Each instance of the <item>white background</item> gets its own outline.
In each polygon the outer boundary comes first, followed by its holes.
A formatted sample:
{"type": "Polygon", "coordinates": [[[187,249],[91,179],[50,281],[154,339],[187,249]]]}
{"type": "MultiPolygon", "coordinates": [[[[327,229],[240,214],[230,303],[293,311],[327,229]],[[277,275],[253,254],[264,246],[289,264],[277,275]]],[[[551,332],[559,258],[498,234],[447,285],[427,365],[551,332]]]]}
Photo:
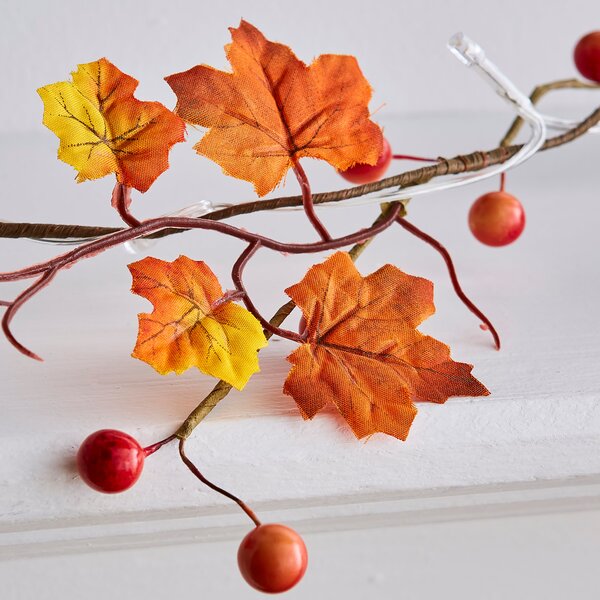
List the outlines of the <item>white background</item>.
{"type": "MultiPolygon", "coordinates": [[[[597,255],[600,138],[592,136],[540,156],[509,175],[509,189],[524,201],[529,221],[520,242],[500,251],[482,247],[468,234],[465,215],[474,197],[496,186],[496,181],[412,201],[410,214],[415,223],[438,237],[452,250],[465,288],[491,316],[503,334],[504,350],[497,354],[475,320],[454,297],[437,254],[398,231],[387,232],[361,257],[359,269],[366,274],[387,261],[435,281],[437,314],[422,329],[451,344],[455,358],[476,364],[475,373],[494,393],[488,399],[456,399],[443,406],[422,405],[407,443],[376,435],[368,444],[358,443],[331,410],[304,424],[291,399],[280,394],[290,344],[277,341],[261,354],[262,371],[245,390],[223,402],[190,440],[189,452],[208,474],[252,503],[265,519],[288,522],[306,536],[311,558],[310,572],[289,598],[534,599],[597,599],[600,519],[600,329],[596,312],[600,291],[597,255]]],[[[138,97],[175,103],[163,76],[201,62],[225,68],[222,46],[242,15],[271,38],[288,43],[305,61],[322,52],[355,53],[376,92],[374,105],[397,152],[447,155],[495,146],[512,118],[499,99],[445,50],[449,35],[461,29],[483,45],[491,58],[527,92],[535,83],[576,75],[570,58],[575,39],[600,25],[598,2],[326,2],[0,2],[0,199],[0,219],[118,225],[109,203],[111,179],[74,185],[72,168],[55,160],[57,139],[42,127],[38,86],[65,79],[76,64],[105,56],[141,81],[138,97]]],[[[0,597],[12,600],[95,598],[162,599],[176,593],[206,598],[255,598],[236,573],[234,552],[249,523],[228,502],[196,484],[168,447],[151,459],[137,487],[119,497],[94,494],[73,475],[72,458],[77,445],[90,431],[107,426],[125,429],[147,444],[174,430],[212,384],[197,373],[162,378],[129,356],[136,334],[136,314],[148,304],[129,294],[130,279],[125,265],[135,259],[119,248],[65,271],[15,318],[14,332],[47,360],[43,365],[24,359],[0,339],[0,597]]],[[[189,142],[173,149],[171,167],[144,196],[135,194],[133,212],[142,217],[161,214],[203,198],[231,201],[252,199],[251,185],[223,177],[218,167],[194,155],[189,142]]],[[[248,284],[266,315],[285,300],[278,290],[298,280],[315,258],[264,254],[248,267],[248,284]]],[[[151,253],[169,261],[181,253],[207,261],[224,282],[241,245],[212,235],[187,234],[160,242],[151,253]]],[[[298,212],[235,220],[237,224],[286,239],[311,239],[312,232],[298,212]]],[[[54,255],[58,249],[25,241],[0,241],[0,271],[54,255]]],[[[562,93],[544,103],[548,110],[581,118],[599,104],[598,93],[562,93]]],[[[374,206],[322,211],[322,218],[339,234],[373,219],[374,206]]],[[[316,190],[344,187],[326,164],[306,164],[316,190]]],[[[0,288],[0,299],[9,296],[18,286],[0,288]]],[[[291,178],[282,193],[297,193],[291,178]]]]}
{"type": "Polygon", "coordinates": [[[160,100],[172,107],[175,99],[162,77],[204,63],[223,68],[226,64],[222,48],[229,39],[227,27],[238,25],[241,16],[255,25],[271,39],[288,43],[305,62],[324,52],[355,54],[376,92],[373,107],[385,102],[388,112],[495,109],[495,102],[474,79],[461,78],[461,66],[445,51],[446,40],[457,31],[463,31],[479,42],[524,90],[537,83],[576,75],[570,56],[576,39],[599,26],[600,5],[592,0],[500,0],[456,0],[452,1],[378,0],[371,1],[341,0],[266,1],[146,0],[142,2],[123,0],[104,0],[100,4],[78,0],[0,0],[0,71],[4,80],[0,90],[0,130],[39,130],[41,103],[34,91],[44,84],[64,79],[75,66],[104,56],[141,82],[139,98],[160,100]]]}

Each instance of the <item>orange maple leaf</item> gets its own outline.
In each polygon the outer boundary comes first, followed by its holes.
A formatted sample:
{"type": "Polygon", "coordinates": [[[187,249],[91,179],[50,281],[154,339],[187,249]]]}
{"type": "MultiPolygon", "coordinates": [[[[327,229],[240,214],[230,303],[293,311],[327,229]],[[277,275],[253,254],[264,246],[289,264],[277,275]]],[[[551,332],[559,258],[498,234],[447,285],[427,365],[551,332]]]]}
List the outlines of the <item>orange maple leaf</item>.
{"type": "Polygon", "coordinates": [[[139,334],[132,356],[146,362],[163,375],[173,371],[179,374],[193,366],[208,374],[224,380],[238,389],[242,389],[252,375],[259,370],[257,350],[267,345],[262,327],[256,318],[243,307],[224,298],[223,291],[215,275],[205,263],[182,256],[170,263],[149,256],[128,266],[133,277],[132,292],[151,300],[155,310],[150,314],[139,314],[139,334]]]}
{"type": "Polygon", "coordinates": [[[202,65],[165,78],[178,97],[175,112],[188,122],[211,129],[195,146],[196,151],[218,163],[227,174],[253,183],[258,195],[262,196],[275,188],[295,161],[303,156],[324,159],[338,169],[344,170],[358,163],[376,164],[382,149],[383,139],[380,127],[370,120],[368,106],[372,91],[353,56],[321,55],[309,66],[298,59],[289,47],[267,40],[259,30],[242,20],[238,29],[230,28],[233,42],[225,47],[233,73],[224,72],[202,65]]]}
{"type": "Polygon", "coordinates": [[[184,121],[158,102],[141,101],[133,97],[138,81],[122,72],[106,59],[79,65],[77,71],[72,73],[72,82],[59,82],[40,88],[38,92],[44,103],[44,124],[60,138],[58,157],[78,170],[77,182],[100,178],[110,173],[116,173],[119,182],[143,192],[147,190],[158,176],[168,168],[168,154],[171,146],[184,140],[185,130],[184,121]]]}
{"type": "Polygon", "coordinates": [[[301,282],[287,289],[287,293],[301,309],[307,325],[307,341],[287,357],[292,366],[284,386],[284,392],[295,399],[304,418],[310,419],[329,402],[333,402],[359,439],[379,431],[405,440],[417,411],[412,401],[444,402],[451,396],[474,396],[489,395],[488,390],[470,374],[473,366],[451,360],[448,346],[415,330],[420,323],[434,313],[433,284],[428,280],[408,275],[388,264],[366,277],[360,275],[347,253],[338,252],[321,264],[312,267],[301,282]]]}

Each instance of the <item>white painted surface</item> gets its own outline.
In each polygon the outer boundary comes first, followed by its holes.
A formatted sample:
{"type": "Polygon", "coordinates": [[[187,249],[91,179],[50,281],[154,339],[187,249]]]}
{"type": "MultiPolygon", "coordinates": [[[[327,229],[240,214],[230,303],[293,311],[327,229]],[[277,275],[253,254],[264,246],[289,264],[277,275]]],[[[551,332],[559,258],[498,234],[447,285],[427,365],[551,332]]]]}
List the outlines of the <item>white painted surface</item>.
{"type": "MultiPolygon", "coordinates": [[[[212,478],[250,501],[267,520],[284,520],[306,534],[312,561],[307,580],[290,598],[412,598],[596,598],[600,496],[600,327],[596,313],[600,290],[598,263],[598,138],[588,138],[536,158],[509,177],[509,188],[527,205],[528,225],[522,241],[501,251],[482,247],[469,236],[465,215],[472,200],[495,183],[416,200],[410,208],[413,221],[441,239],[453,253],[465,288],[499,326],[505,347],[497,354],[474,318],[452,294],[443,265],[432,250],[398,230],[385,233],[360,259],[359,269],[366,274],[387,261],[435,281],[437,314],[422,328],[450,344],[455,358],[476,364],[475,373],[494,392],[490,398],[453,400],[442,406],[421,405],[407,444],[378,435],[367,443],[357,442],[333,411],[303,423],[291,399],[280,394],[290,344],[277,341],[261,354],[262,371],[243,393],[230,394],[190,440],[189,453],[212,478]]],[[[133,258],[117,248],[64,273],[16,317],[15,333],[47,359],[42,365],[23,359],[0,339],[0,449],[0,578],[3,599],[82,598],[163,598],[172,592],[223,598],[256,597],[241,582],[234,565],[235,548],[248,523],[228,502],[199,486],[168,447],[149,460],[143,478],[133,490],[116,498],[98,495],[84,487],[71,469],[75,448],[88,433],[100,427],[125,428],[147,444],[171,432],[213,384],[197,373],[163,378],[129,356],[136,334],[136,313],[148,305],[129,293],[130,279],[125,266],[133,258]]],[[[535,81],[573,74],[566,58],[571,40],[590,27],[595,4],[526,3],[522,19],[507,19],[509,3],[438,3],[439,19],[426,19],[415,3],[381,4],[376,11],[319,3],[327,17],[310,25],[310,37],[298,32],[308,25],[308,4],[213,8],[199,26],[192,18],[174,19],[179,3],[157,4],[120,3],[120,15],[142,25],[127,37],[118,22],[107,29],[79,27],[67,44],[59,36],[61,16],[79,24],[87,18],[70,3],[3,3],[0,43],[18,52],[24,66],[17,71],[0,51],[0,65],[21,96],[0,89],[1,129],[23,133],[0,136],[0,181],[4,182],[0,219],[118,224],[109,205],[110,180],[75,186],[71,168],[54,160],[57,140],[38,125],[40,105],[28,95],[40,84],[62,78],[73,64],[105,54],[146,82],[140,96],[172,103],[158,77],[177,69],[200,46],[203,60],[220,65],[226,27],[243,14],[276,38],[290,42],[305,59],[319,50],[357,52],[380,96],[394,107],[381,116],[394,147],[401,152],[445,155],[494,146],[509,121],[508,115],[444,113],[425,117],[391,118],[396,111],[450,107],[497,109],[501,102],[444,53],[446,36],[461,27],[495,53],[493,57],[526,88],[535,81]],[[390,77],[384,63],[407,51],[404,77],[390,77]],[[356,32],[377,23],[386,33],[363,39],[356,32]],[[532,28],[533,8],[546,7],[543,26],[532,28]],[[415,60],[420,53],[433,76],[425,78],[415,60]],[[548,30],[558,42],[547,44],[548,30]]],[[[163,213],[203,198],[236,201],[252,198],[250,185],[221,177],[219,169],[194,155],[188,143],[173,150],[173,168],[159,179],[149,194],[134,199],[134,210],[141,218],[163,213]]],[[[264,252],[248,268],[249,288],[266,315],[285,300],[279,290],[298,280],[316,257],[285,257],[264,252]]],[[[162,241],[151,252],[166,260],[183,253],[208,262],[225,282],[240,245],[209,234],[188,234],[162,241]]],[[[236,223],[287,239],[312,239],[312,232],[298,212],[238,219],[236,223]]],[[[53,255],[58,250],[38,243],[0,241],[0,271],[53,255]]],[[[323,210],[322,216],[337,234],[357,228],[375,217],[375,206],[323,210]]],[[[325,165],[307,165],[316,189],[342,188],[339,178],[325,165]]],[[[585,94],[574,102],[573,116],[589,113],[598,97],[585,94]]],[[[2,286],[0,297],[16,292],[19,286],[2,286]]],[[[199,15],[203,3],[186,6],[199,15]]],[[[285,192],[296,193],[291,180],[285,192]]]]}
{"type": "MultiPolygon", "coordinates": [[[[329,600],[334,597],[355,600],[394,600],[401,598],[416,600],[457,599],[516,600],[596,600],[598,596],[598,539],[600,535],[600,510],[567,513],[469,519],[435,524],[392,525],[358,530],[330,531],[304,531],[310,554],[310,566],[303,583],[283,597],[287,599],[329,600]]],[[[108,552],[69,554],[0,563],[0,575],[3,579],[3,598],[18,600],[47,600],[79,598],[90,600],[141,598],[145,600],[177,597],[240,600],[265,598],[244,585],[236,571],[235,557],[237,541],[215,541],[211,543],[145,546],[108,552]]]]}

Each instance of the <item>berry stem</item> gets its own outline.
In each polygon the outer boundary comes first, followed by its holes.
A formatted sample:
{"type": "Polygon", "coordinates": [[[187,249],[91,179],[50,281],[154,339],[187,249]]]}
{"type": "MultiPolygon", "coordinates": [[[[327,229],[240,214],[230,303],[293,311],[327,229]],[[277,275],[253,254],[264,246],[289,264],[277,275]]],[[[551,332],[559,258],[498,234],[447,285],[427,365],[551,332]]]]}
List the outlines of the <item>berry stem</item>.
{"type": "Polygon", "coordinates": [[[240,507],[254,523],[257,528],[262,524],[255,513],[240,499],[234,495],[213,483],[205,477],[188,457],[185,452],[185,439],[180,439],[179,444],[179,453],[182,460],[192,473],[204,484],[210,488],[237,503],[240,507]]]}
{"type": "Polygon", "coordinates": [[[402,217],[398,217],[397,222],[405,229],[437,250],[443,258],[446,264],[453,287],[457,295],[466,307],[485,323],[493,337],[497,350],[500,350],[500,338],[495,328],[489,319],[485,315],[467,296],[462,289],[451,257],[447,249],[438,241],[418,228],[402,217]]]}
{"type": "Polygon", "coordinates": [[[320,236],[323,241],[327,241],[331,240],[331,236],[324,225],[317,216],[314,206],[313,198],[309,181],[307,176],[299,161],[295,158],[292,158],[293,167],[292,168],[300,186],[302,194],[302,203],[306,214],[311,223],[320,236]]]}
{"type": "Polygon", "coordinates": [[[506,172],[502,172],[500,175],[500,191],[503,192],[505,191],[506,176],[506,172]]]}
{"type": "Polygon", "coordinates": [[[394,154],[393,153],[392,158],[396,160],[408,160],[420,162],[434,162],[432,163],[438,162],[439,159],[435,159],[417,156],[412,155],[394,154]]]}
{"type": "Polygon", "coordinates": [[[168,437],[147,447],[143,448],[146,457],[147,457],[154,453],[158,450],[163,446],[169,443],[177,438],[177,434],[173,434],[168,437]]]}
{"type": "Polygon", "coordinates": [[[117,182],[113,190],[112,195],[111,204],[117,211],[122,219],[128,226],[133,227],[139,226],[141,222],[132,215],[129,209],[131,204],[131,188],[117,182]]]}

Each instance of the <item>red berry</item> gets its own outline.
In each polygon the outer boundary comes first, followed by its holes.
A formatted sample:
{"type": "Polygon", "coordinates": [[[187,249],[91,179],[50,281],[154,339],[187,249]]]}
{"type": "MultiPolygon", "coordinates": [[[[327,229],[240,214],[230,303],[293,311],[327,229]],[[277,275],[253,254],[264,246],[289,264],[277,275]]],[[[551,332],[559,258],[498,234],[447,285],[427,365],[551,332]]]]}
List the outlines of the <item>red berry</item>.
{"type": "Polygon", "coordinates": [[[97,431],[86,438],[81,445],[77,454],[77,465],[80,476],[89,486],[98,491],[106,493],[115,493],[127,490],[137,481],[141,474],[144,465],[145,451],[135,439],[124,432],[106,429],[97,431]]]}
{"type": "Polygon", "coordinates": [[[392,159],[392,151],[390,145],[384,137],[383,142],[382,152],[376,164],[371,165],[360,163],[356,164],[345,171],[339,171],[340,175],[347,180],[356,184],[365,184],[380,180],[387,170],[392,159]]]}
{"type": "Polygon", "coordinates": [[[577,68],[582,76],[597,83],[600,83],[600,31],[596,31],[588,34],[581,38],[577,44],[574,51],[574,60],[577,68]]]}
{"type": "Polygon", "coordinates": [[[260,591],[268,593],[279,593],[287,591],[296,585],[301,579],[306,571],[308,559],[306,547],[302,538],[292,529],[280,524],[269,524],[256,527],[242,540],[238,552],[238,564],[242,575],[248,584],[260,591]]]}
{"type": "Polygon", "coordinates": [[[525,213],[523,207],[517,198],[503,191],[486,193],[475,201],[470,210],[468,219],[470,228],[474,236],[481,242],[490,246],[503,246],[514,242],[523,232],[525,225],[525,213]]]}

